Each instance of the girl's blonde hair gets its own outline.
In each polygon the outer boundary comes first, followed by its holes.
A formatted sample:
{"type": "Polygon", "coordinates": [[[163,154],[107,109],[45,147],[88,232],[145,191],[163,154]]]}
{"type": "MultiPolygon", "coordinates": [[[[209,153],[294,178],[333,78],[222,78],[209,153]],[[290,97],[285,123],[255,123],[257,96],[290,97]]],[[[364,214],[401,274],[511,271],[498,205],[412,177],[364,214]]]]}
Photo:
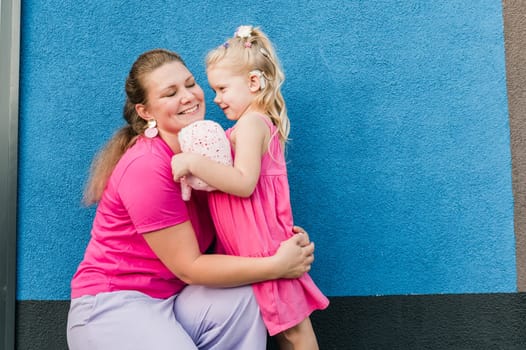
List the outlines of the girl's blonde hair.
{"type": "Polygon", "coordinates": [[[126,100],[123,110],[123,117],[128,124],[115,133],[115,134],[94,159],[91,166],[89,179],[84,190],[83,202],[87,205],[97,203],[101,198],[109,178],[113,170],[125,151],[133,145],[139,135],[142,135],[147,127],[147,122],[136,113],[135,104],[147,104],[147,91],[145,85],[145,78],[153,71],[166,63],[175,62],[179,62],[184,65],[182,58],[177,53],[163,49],[156,49],[146,52],[140,55],[133,64],[131,68],[125,83],[126,100]]]}
{"type": "Polygon", "coordinates": [[[287,142],[290,130],[290,124],[287,112],[285,101],[282,95],[281,87],[285,79],[284,73],[282,69],[274,48],[267,36],[258,27],[244,26],[240,26],[233,37],[227,40],[224,44],[209,52],[206,58],[206,65],[207,69],[216,64],[225,64],[236,73],[249,75],[252,71],[259,71],[264,79],[265,85],[255,99],[256,107],[266,112],[276,127],[281,141],[284,145],[287,142]]]}

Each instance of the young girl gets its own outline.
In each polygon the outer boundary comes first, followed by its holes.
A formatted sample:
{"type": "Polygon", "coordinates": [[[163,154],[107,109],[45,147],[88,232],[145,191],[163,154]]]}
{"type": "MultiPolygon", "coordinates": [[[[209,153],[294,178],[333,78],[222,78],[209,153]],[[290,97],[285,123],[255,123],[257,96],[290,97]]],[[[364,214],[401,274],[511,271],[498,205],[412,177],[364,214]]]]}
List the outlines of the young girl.
{"type": "MultiPolygon", "coordinates": [[[[284,100],[281,91],[284,76],[274,49],[268,38],[260,29],[242,25],[228,41],[208,54],[206,64],[209,83],[216,94],[214,101],[223,111],[228,119],[237,122],[226,132],[231,144],[234,161],[233,166],[224,165],[196,153],[179,153],[172,158],[172,169],[175,181],[179,181],[187,175],[196,176],[218,190],[209,194],[209,202],[219,238],[227,253],[242,256],[270,256],[277,250],[281,242],[293,235],[292,228],[293,222],[284,150],[289,132],[289,121],[284,100]],[[246,235],[232,235],[231,232],[250,232],[246,235]]],[[[313,282],[309,275],[306,273],[298,279],[282,279],[254,284],[253,289],[259,304],[264,322],[271,336],[275,336],[281,349],[319,349],[309,316],[315,309],[325,309],[329,302],[313,282]]]]}

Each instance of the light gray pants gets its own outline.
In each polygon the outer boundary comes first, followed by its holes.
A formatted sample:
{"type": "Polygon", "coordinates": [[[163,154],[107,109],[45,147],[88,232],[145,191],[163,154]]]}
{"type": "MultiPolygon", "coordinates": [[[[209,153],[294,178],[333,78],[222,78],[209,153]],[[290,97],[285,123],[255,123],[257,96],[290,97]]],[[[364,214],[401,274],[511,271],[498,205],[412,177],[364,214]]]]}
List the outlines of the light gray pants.
{"type": "Polygon", "coordinates": [[[105,293],[72,299],[68,317],[67,334],[69,350],[193,350],[197,349],[218,350],[265,350],[267,333],[260,315],[259,309],[250,286],[231,288],[217,289],[198,286],[187,286],[179,295],[166,299],[156,299],[135,291],[125,291],[105,293]]]}

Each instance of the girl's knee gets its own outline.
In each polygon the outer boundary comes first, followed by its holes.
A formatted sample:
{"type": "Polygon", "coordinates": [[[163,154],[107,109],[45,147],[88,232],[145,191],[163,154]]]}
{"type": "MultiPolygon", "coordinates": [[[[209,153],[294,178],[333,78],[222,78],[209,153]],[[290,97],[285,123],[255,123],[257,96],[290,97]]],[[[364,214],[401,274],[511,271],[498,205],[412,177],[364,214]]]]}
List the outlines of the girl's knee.
{"type": "Polygon", "coordinates": [[[299,325],[297,325],[282,331],[281,335],[290,342],[292,343],[296,343],[299,338],[301,337],[302,331],[299,325]]]}
{"type": "Polygon", "coordinates": [[[290,328],[286,330],[281,333],[282,339],[283,337],[286,343],[290,343],[295,350],[295,348],[306,349],[318,349],[317,340],[313,330],[310,318],[306,318],[301,322],[297,325],[290,328]]]}

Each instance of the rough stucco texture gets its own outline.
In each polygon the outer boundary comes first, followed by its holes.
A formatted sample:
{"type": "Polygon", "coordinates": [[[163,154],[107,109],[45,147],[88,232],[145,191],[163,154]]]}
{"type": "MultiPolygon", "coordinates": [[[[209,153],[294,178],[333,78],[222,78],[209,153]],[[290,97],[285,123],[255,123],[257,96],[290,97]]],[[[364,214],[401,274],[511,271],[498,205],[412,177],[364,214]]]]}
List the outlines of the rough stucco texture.
{"type": "Polygon", "coordinates": [[[207,50],[222,43],[241,24],[259,24],[274,41],[288,78],[283,89],[292,122],[292,140],[288,152],[293,205],[297,223],[305,227],[317,245],[316,262],[311,274],[325,293],[332,296],[398,294],[513,292],[516,286],[510,144],[507,106],[501,2],[497,1],[358,1],[268,1],[213,4],[209,2],[115,1],[70,2],[26,0],[23,5],[22,24],[19,209],[18,236],[18,299],[69,299],[69,283],[87,243],[93,211],[80,206],[81,191],[92,156],[121,124],[124,79],[133,60],[144,50],[163,46],[180,52],[207,93],[208,118],[225,121],[213,103],[201,63],[207,50]]]}

